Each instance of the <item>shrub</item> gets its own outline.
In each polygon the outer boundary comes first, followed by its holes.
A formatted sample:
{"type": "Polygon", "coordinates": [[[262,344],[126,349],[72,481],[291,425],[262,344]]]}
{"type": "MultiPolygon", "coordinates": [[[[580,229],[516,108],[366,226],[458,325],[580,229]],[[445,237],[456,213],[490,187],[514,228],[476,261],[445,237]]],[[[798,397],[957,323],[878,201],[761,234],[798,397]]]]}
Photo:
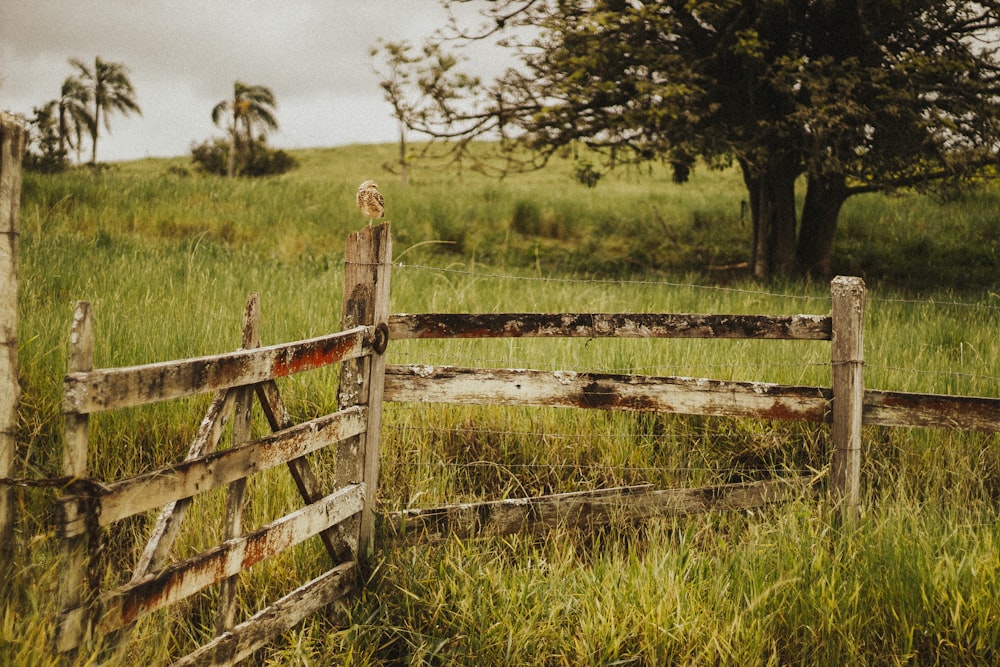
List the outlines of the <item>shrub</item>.
{"type": "Polygon", "coordinates": [[[191,150],[192,160],[198,167],[202,171],[213,174],[226,175],[229,144],[226,140],[219,138],[213,138],[199,144],[193,144],[191,150]]]}
{"type": "MultiPolygon", "coordinates": [[[[271,150],[262,139],[256,142],[247,156],[236,164],[236,174],[242,176],[256,177],[274,175],[285,173],[297,167],[298,163],[292,156],[282,150],[271,150]]],[[[228,140],[217,137],[192,146],[191,151],[193,161],[201,171],[224,176],[227,172],[229,149],[230,144],[228,140]]]]}

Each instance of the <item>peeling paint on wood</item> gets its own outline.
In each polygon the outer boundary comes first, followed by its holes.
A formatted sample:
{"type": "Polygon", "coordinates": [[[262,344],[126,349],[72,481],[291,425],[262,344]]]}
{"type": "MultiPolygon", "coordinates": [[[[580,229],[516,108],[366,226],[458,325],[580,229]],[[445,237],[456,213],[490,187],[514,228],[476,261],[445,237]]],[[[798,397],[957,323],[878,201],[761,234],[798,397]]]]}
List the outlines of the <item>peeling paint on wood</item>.
{"type": "Polygon", "coordinates": [[[560,337],[677,338],[725,338],[748,339],[827,340],[833,336],[830,317],[815,315],[773,316],[753,315],[650,314],[646,313],[620,314],[597,313],[582,314],[509,313],[505,314],[402,314],[389,316],[390,339],[426,338],[560,337]]]}
{"type": "Polygon", "coordinates": [[[829,420],[830,390],[816,387],[799,387],[753,382],[732,382],[702,379],[613,374],[552,372],[535,370],[491,369],[389,365],[386,370],[385,400],[400,402],[438,402],[476,404],[535,405],[541,406],[651,411],[823,422],[829,420]]]}
{"type": "Polygon", "coordinates": [[[125,626],[147,614],[192,595],[300,542],[361,511],[365,485],[359,484],[336,491],[320,501],[289,514],[252,533],[230,539],[219,546],[167,568],[160,573],[143,579],[101,596],[100,604],[103,611],[97,623],[97,633],[105,634],[125,626]]]}
{"type": "MultiPolygon", "coordinates": [[[[124,518],[165,505],[170,502],[206,492],[250,475],[293,460],[334,443],[364,432],[367,422],[367,407],[357,406],[312,420],[224,451],[212,453],[187,460],[182,463],[108,485],[106,494],[97,499],[99,525],[104,526],[124,518]]],[[[83,517],[74,513],[72,521],[63,526],[63,534],[68,537],[85,532],[83,517]]],[[[61,502],[76,506],[79,499],[67,496],[61,502]]]]}
{"type": "Polygon", "coordinates": [[[993,398],[909,393],[872,390],[866,390],[864,401],[864,423],[874,425],[958,429],[1000,433],[1000,399],[993,398]]]}
{"type": "Polygon", "coordinates": [[[84,372],[69,372],[64,380],[63,397],[63,411],[79,414],[136,406],[239,386],[249,385],[337,363],[369,354],[374,337],[374,327],[360,326],[346,331],[306,340],[211,356],[122,368],[101,369],[84,372]]]}

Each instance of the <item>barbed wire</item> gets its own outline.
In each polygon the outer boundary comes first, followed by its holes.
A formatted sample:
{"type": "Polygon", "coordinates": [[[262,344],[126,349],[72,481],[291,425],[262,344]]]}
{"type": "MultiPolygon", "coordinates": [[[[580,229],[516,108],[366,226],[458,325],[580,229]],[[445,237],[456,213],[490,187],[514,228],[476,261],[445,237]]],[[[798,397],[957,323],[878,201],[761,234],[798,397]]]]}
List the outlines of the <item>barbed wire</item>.
{"type": "Polygon", "coordinates": [[[6,487],[57,490],[84,497],[99,497],[109,493],[109,488],[98,479],[67,476],[60,476],[51,478],[12,478],[4,477],[0,478],[0,487],[6,487]]]}
{"type": "MultiPolygon", "coordinates": [[[[530,363],[533,368],[541,370],[628,374],[644,371],[654,371],[659,372],[682,369],[733,369],[756,370],[771,368],[802,368],[806,367],[829,368],[830,362],[769,363],[765,364],[702,364],[698,363],[686,364],[657,364],[613,367],[605,366],[601,367],[558,364],[548,361],[540,361],[529,358],[518,358],[518,364],[530,363]]],[[[404,359],[412,359],[424,362],[429,359],[450,362],[461,362],[461,365],[490,366],[503,366],[511,363],[511,358],[485,357],[478,356],[397,352],[397,355],[404,359]]]]}
{"type": "MultiPolygon", "coordinates": [[[[702,440],[708,437],[719,437],[714,432],[694,431],[687,432],[654,434],[630,432],[602,432],[597,434],[591,433],[555,432],[548,431],[540,433],[536,430],[498,430],[494,428],[415,426],[402,424],[393,426],[393,430],[402,432],[409,431],[419,432],[457,434],[466,435],[487,433],[494,436],[533,437],[544,439],[579,439],[584,436],[590,436],[604,439],[633,440],[651,439],[662,440],[687,441],[702,440]]],[[[788,437],[794,437],[800,434],[784,434],[788,437]]],[[[756,437],[756,434],[749,434],[750,437],[756,437]]],[[[745,418],[735,418],[731,418],[745,420],[745,418]]],[[[728,438],[733,439],[734,435],[728,438]]]]}
{"type": "Polygon", "coordinates": [[[666,281],[621,279],[571,278],[560,278],[536,276],[520,276],[512,274],[488,273],[464,269],[455,269],[425,265],[400,263],[392,265],[397,268],[451,273],[479,278],[485,278],[505,280],[539,282],[549,282],[571,284],[616,285],[627,286],[655,286],[675,288],[698,289],[746,294],[760,296],[776,297],[803,300],[829,300],[829,296],[797,295],[742,288],[702,285],[666,281]]]}
{"type": "MultiPolygon", "coordinates": [[[[869,299],[870,302],[893,303],[913,305],[922,305],[948,307],[952,306],[968,308],[976,308],[1000,312],[1000,305],[996,305],[983,303],[948,301],[943,301],[935,299],[909,299],[889,297],[876,297],[869,299]]],[[[1000,299],[1000,294],[995,294],[991,292],[990,296],[1000,299]]]]}
{"type": "Polygon", "coordinates": [[[439,461],[435,462],[396,461],[392,463],[399,467],[415,468],[452,469],[456,470],[482,468],[502,468],[508,471],[514,470],[575,471],[664,475],[682,473],[715,473],[749,475],[763,475],[777,472],[804,475],[817,473],[813,468],[791,468],[779,466],[767,467],[734,467],[729,463],[715,467],[707,466],[635,466],[584,464],[559,464],[501,463],[489,461],[477,461],[460,463],[439,461]]]}
{"type": "MultiPolygon", "coordinates": [[[[394,268],[449,273],[489,279],[520,281],[629,286],[652,286],[725,292],[797,300],[830,301],[829,295],[806,295],[755,289],[655,280],[547,277],[541,276],[529,276],[488,272],[398,262],[392,264],[394,268]]],[[[944,301],[937,299],[920,299],[870,296],[869,303],[883,303],[973,308],[1000,312],[1000,293],[995,294],[991,292],[990,296],[998,299],[998,304],[952,301],[944,301]]]]}
{"type": "Polygon", "coordinates": [[[970,379],[976,381],[983,381],[1000,382],[1000,376],[987,375],[958,371],[950,371],[919,369],[907,367],[889,366],[867,364],[867,369],[909,374],[913,374],[936,375],[940,376],[970,379]]]}

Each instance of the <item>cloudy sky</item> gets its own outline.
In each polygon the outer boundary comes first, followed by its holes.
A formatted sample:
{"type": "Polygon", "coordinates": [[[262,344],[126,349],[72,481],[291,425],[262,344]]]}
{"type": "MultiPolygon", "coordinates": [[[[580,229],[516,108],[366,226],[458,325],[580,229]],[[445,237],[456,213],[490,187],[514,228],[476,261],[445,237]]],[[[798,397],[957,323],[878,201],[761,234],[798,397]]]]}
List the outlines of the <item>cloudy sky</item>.
{"type": "MultiPolygon", "coordinates": [[[[407,39],[416,45],[443,24],[446,14],[435,0],[61,0],[1,0],[0,5],[0,109],[30,115],[32,108],[57,97],[63,80],[76,72],[67,62],[72,57],[91,64],[96,56],[126,65],[144,115],[111,117],[112,134],[102,134],[98,147],[99,161],[188,154],[191,143],[222,134],[209,118],[213,105],[231,95],[234,80],[271,87],[277,98],[280,130],[270,136],[273,147],[294,148],[395,141],[396,126],[373,71],[369,51],[379,38],[390,41],[407,39]]],[[[465,69],[482,76],[498,73],[502,66],[495,52],[473,54],[465,69]]]]}

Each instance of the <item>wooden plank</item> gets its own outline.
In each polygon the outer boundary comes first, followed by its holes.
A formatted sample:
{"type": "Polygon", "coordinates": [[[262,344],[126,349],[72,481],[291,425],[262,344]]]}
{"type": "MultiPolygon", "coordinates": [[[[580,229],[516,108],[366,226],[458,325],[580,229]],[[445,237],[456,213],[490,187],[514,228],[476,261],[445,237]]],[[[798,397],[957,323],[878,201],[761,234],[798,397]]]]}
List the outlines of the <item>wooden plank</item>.
{"type": "Polygon", "coordinates": [[[126,626],[139,618],[190,596],[297,544],[360,511],[363,505],[364,487],[360,484],[338,490],[318,502],[291,513],[251,533],[231,539],[214,548],[169,567],[157,574],[102,595],[100,601],[103,612],[97,624],[97,632],[103,635],[126,626]]]}
{"type": "Polygon", "coordinates": [[[833,402],[832,419],[833,454],[831,460],[831,490],[834,501],[840,506],[845,519],[852,522],[859,517],[861,455],[864,394],[863,372],[864,368],[863,327],[866,296],[864,283],[860,278],[837,276],[831,283],[833,328],[834,334],[831,350],[833,402]]]}
{"type": "MultiPolygon", "coordinates": [[[[365,564],[374,554],[375,517],[374,513],[380,475],[380,463],[382,416],[384,397],[384,381],[386,364],[385,347],[376,346],[374,352],[368,359],[368,422],[362,450],[363,481],[367,490],[363,509],[360,516],[359,535],[359,561],[365,564]]],[[[392,253],[392,242],[389,223],[372,228],[371,239],[366,242],[366,251],[358,258],[369,260],[373,290],[369,324],[376,327],[376,337],[380,330],[385,331],[389,314],[392,253]]],[[[389,340],[386,334],[385,344],[389,340]]]]}
{"type": "MultiPolygon", "coordinates": [[[[230,482],[227,489],[227,499],[223,525],[223,537],[228,540],[236,537],[243,533],[243,520],[246,498],[246,477],[242,476],[230,482]]],[[[244,387],[234,389],[236,395],[232,431],[232,448],[240,447],[252,439],[252,418],[255,393],[252,387],[244,387]]],[[[238,574],[220,582],[219,603],[216,614],[216,633],[220,634],[234,626],[236,610],[236,593],[238,582],[238,574]]],[[[259,292],[250,292],[244,311],[241,346],[244,349],[260,348],[259,326],[260,322],[260,307],[259,292]]]]}
{"type": "MultiPolygon", "coordinates": [[[[80,518],[80,529],[75,536],[63,536],[61,540],[63,563],[60,571],[59,594],[61,611],[55,641],[58,652],[73,650],[83,641],[87,622],[86,613],[73,611],[86,609],[87,598],[94,592],[89,591],[85,571],[87,559],[86,530],[88,529],[86,516],[81,512],[76,512],[80,518]]],[[[85,478],[88,474],[88,458],[89,416],[85,414],[66,414],[65,419],[65,432],[63,458],[63,475],[76,478],[85,478]]],[[[89,302],[79,301],[76,305],[70,336],[68,372],[87,372],[92,368],[94,344],[93,319],[89,302]]],[[[100,537],[95,535],[91,538],[96,541],[100,537]]]]}
{"type": "MultiPolygon", "coordinates": [[[[99,500],[99,523],[104,526],[129,516],[160,507],[171,501],[206,492],[247,476],[290,461],[338,441],[364,432],[367,420],[365,407],[359,406],[308,421],[286,430],[261,437],[238,447],[212,453],[165,468],[107,485],[105,494],[99,500]]],[[[69,536],[79,534],[83,529],[82,523],[78,521],[64,525],[65,534],[69,536]]]]}
{"type": "Polygon", "coordinates": [[[68,413],[87,413],[135,406],[251,384],[319,368],[370,353],[374,327],[359,326],[346,331],[305,340],[216,355],[130,367],[93,370],[89,372],[70,372],[64,380],[63,410],[68,413]]]}
{"type": "Polygon", "coordinates": [[[1000,398],[973,397],[866,390],[864,396],[864,407],[863,422],[867,425],[975,430],[986,432],[1000,432],[1000,398]]]}
{"type": "MultiPolygon", "coordinates": [[[[385,366],[384,349],[376,347],[375,354],[342,363],[338,395],[338,406],[342,409],[352,405],[369,405],[369,423],[365,434],[353,440],[342,441],[338,447],[335,485],[339,486],[354,481],[364,481],[369,490],[364,510],[355,525],[349,522],[342,527],[342,558],[356,558],[363,562],[373,552],[374,520],[373,509],[379,474],[379,437],[381,426],[382,380],[385,366]]],[[[344,295],[341,328],[363,325],[370,325],[385,334],[384,342],[388,341],[387,327],[392,243],[389,223],[367,227],[348,237],[345,252],[344,295]]]]}
{"type": "Polygon", "coordinates": [[[815,387],[801,387],[752,382],[733,382],[689,378],[513,369],[477,369],[412,365],[388,365],[386,371],[385,400],[401,402],[439,402],[469,404],[495,404],[674,412],[678,413],[822,422],[829,421],[830,389],[815,387]]]}
{"type": "MultiPolygon", "coordinates": [[[[16,436],[19,404],[21,392],[18,377],[18,291],[20,208],[22,184],[22,161],[27,135],[24,122],[6,111],[0,113],[0,478],[11,478],[15,476],[16,436]]],[[[5,581],[14,555],[16,507],[13,486],[0,485],[0,581],[5,581]]]]}
{"type": "Polygon", "coordinates": [[[399,314],[388,317],[390,339],[429,338],[555,337],[682,338],[706,338],[831,340],[831,320],[828,316],[811,315],[776,316],[750,315],[650,314],[569,313],[555,314],[533,313],[508,313],[504,314],[399,314]]]}
{"type": "Polygon", "coordinates": [[[172,663],[171,667],[218,666],[229,666],[248,657],[287,630],[335,601],[344,597],[358,587],[360,578],[357,563],[350,561],[337,566],[293,591],[247,620],[189,654],[172,663]]]}
{"type": "Polygon", "coordinates": [[[667,516],[711,511],[752,509],[771,503],[792,500],[807,492],[815,481],[815,477],[800,477],[787,480],[772,480],[686,489],[655,489],[648,485],[524,498],[459,504],[436,508],[394,512],[387,517],[387,528],[392,539],[410,544],[439,541],[454,537],[466,538],[508,535],[521,532],[535,533],[558,528],[578,528],[605,524],[615,520],[639,520],[659,516],[667,516]]]}

